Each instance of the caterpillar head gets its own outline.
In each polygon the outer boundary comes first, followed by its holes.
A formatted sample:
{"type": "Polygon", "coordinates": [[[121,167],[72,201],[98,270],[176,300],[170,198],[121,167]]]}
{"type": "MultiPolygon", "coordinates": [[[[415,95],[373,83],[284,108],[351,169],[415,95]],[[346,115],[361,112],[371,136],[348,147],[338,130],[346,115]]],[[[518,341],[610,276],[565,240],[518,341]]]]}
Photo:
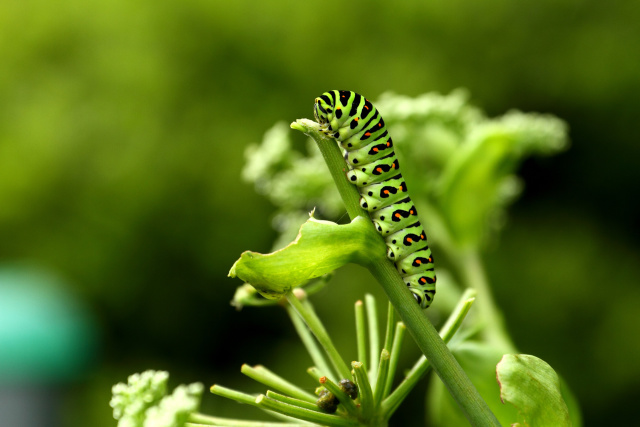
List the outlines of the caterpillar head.
{"type": "Polygon", "coordinates": [[[334,107],[330,101],[330,98],[324,94],[322,96],[315,99],[314,110],[314,115],[317,122],[323,125],[327,124],[331,121],[329,116],[333,111],[334,107]]]}

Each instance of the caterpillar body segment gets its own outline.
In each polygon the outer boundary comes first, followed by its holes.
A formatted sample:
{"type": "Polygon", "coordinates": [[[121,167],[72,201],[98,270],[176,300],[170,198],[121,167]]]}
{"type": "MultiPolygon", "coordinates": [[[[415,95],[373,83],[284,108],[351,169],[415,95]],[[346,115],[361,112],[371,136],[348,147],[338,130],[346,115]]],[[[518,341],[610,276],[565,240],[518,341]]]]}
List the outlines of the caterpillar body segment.
{"type": "Polygon", "coordinates": [[[368,211],[375,228],[385,239],[387,246],[387,257],[394,262],[404,281],[422,308],[427,308],[434,299],[436,279],[432,254],[427,244],[427,236],[417,217],[417,211],[408,194],[406,184],[400,172],[399,163],[394,151],[393,144],[383,119],[374,105],[364,97],[354,92],[341,90],[333,90],[323,94],[314,101],[314,116],[325,134],[335,139],[343,150],[344,157],[350,169],[347,173],[347,179],[357,187],[361,195],[360,206],[368,211]]]}

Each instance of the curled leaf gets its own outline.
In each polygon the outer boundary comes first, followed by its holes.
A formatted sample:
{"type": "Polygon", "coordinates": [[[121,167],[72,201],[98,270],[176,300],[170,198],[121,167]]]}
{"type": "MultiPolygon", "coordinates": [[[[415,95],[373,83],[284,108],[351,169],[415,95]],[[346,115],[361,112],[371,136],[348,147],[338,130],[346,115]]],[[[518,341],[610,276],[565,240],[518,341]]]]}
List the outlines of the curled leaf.
{"type": "Polygon", "coordinates": [[[232,267],[229,273],[229,277],[237,277],[254,286],[264,297],[272,299],[279,298],[295,286],[328,273],[348,263],[355,263],[366,266],[376,259],[385,258],[386,246],[380,236],[371,225],[368,218],[358,217],[349,224],[341,225],[332,222],[317,220],[312,217],[301,227],[299,234],[293,242],[284,248],[269,254],[262,254],[250,251],[245,251],[232,267]]]}
{"type": "Polygon", "coordinates": [[[558,376],[549,364],[538,358],[530,355],[512,354],[505,354],[497,366],[497,380],[500,387],[500,397],[503,403],[508,402],[515,406],[523,419],[522,426],[559,427],[572,425],[567,407],[560,391],[560,381],[558,376]]]}

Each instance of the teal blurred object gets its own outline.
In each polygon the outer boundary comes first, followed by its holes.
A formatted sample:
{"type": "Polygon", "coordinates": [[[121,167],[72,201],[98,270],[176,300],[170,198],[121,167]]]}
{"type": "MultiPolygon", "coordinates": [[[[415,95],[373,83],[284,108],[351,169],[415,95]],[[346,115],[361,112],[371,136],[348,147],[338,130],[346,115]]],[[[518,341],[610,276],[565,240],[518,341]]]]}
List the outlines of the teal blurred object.
{"type": "Polygon", "coordinates": [[[22,266],[0,266],[0,426],[25,427],[57,426],[60,422],[57,413],[64,387],[80,377],[87,369],[96,355],[97,343],[97,332],[94,320],[82,303],[68,291],[69,287],[54,275],[32,267],[22,266]]]}

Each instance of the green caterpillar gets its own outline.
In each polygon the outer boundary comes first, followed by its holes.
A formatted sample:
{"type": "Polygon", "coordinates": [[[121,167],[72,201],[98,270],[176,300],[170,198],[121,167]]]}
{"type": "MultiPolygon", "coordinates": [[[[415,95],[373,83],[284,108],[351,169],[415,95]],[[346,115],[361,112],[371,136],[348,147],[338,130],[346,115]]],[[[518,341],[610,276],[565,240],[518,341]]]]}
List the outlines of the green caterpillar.
{"type": "Polygon", "coordinates": [[[358,187],[361,196],[360,205],[367,210],[376,228],[385,239],[388,248],[387,257],[394,262],[403,279],[422,308],[427,308],[434,298],[436,278],[432,254],[427,242],[427,237],[418,219],[416,209],[408,194],[406,185],[399,170],[399,164],[394,151],[392,140],[379,113],[369,100],[354,92],[341,90],[332,90],[315,99],[314,114],[317,122],[321,124],[324,133],[337,140],[344,151],[344,157],[351,169],[347,174],[347,178],[358,187]]]}

